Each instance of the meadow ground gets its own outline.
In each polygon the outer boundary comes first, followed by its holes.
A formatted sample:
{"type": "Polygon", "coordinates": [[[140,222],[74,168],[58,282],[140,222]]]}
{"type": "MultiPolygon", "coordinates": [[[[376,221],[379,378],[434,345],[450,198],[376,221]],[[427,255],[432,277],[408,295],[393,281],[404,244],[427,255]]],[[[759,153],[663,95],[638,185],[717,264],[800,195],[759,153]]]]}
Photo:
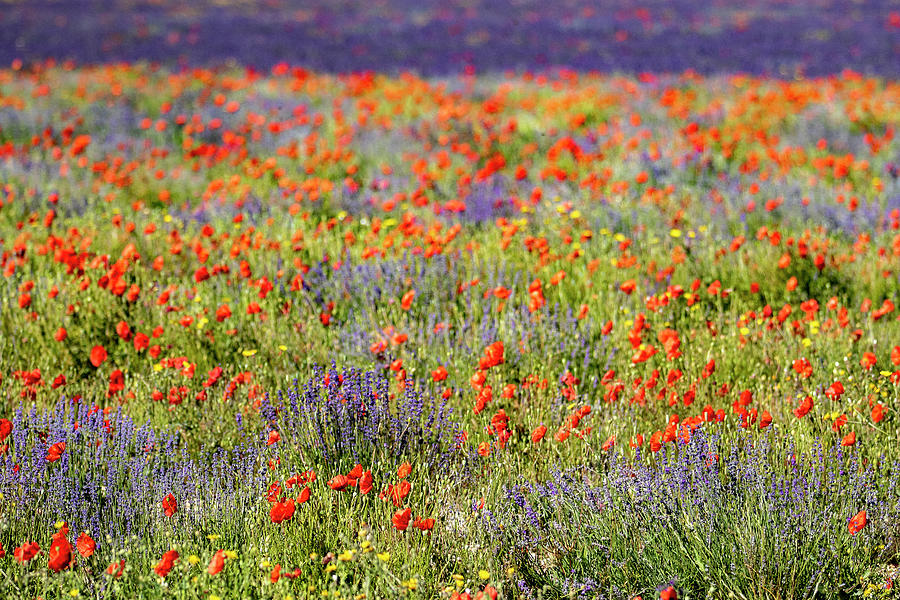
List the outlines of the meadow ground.
{"type": "MultiPolygon", "coordinates": [[[[6,598],[454,598],[892,598],[900,557],[900,183],[900,87],[895,74],[846,70],[814,77],[710,72],[607,74],[557,68],[461,73],[329,71],[282,61],[265,68],[136,60],[85,64],[61,60],[13,61],[0,71],[0,584],[6,598]]],[[[900,35],[900,12],[871,16],[885,36],[900,35]]]]}

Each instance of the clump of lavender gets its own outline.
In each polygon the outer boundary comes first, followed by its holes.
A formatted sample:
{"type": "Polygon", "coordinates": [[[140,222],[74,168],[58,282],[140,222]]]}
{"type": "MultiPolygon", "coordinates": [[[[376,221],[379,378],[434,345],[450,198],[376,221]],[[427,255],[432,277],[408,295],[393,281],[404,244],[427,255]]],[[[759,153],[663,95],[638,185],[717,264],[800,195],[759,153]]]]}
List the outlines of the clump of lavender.
{"type": "Polygon", "coordinates": [[[751,597],[834,597],[858,586],[862,574],[897,557],[895,537],[900,507],[900,465],[863,461],[856,449],[817,444],[802,453],[783,435],[772,433],[765,437],[745,436],[731,444],[727,454],[719,449],[720,437],[699,431],[688,444],[679,441],[656,455],[631,459],[618,454],[600,474],[585,468],[554,473],[550,480],[540,484],[522,483],[508,488],[503,502],[490,517],[499,542],[498,551],[512,556],[528,588],[553,590],[563,596],[585,588],[624,598],[651,591],[659,581],[676,580],[691,595],[751,597]],[[848,529],[848,521],[861,510],[866,510],[869,524],[854,536],[848,529]]]}
{"type": "Polygon", "coordinates": [[[107,415],[96,407],[62,401],[47,411],[19,409],[14,416],[12,440],[6,453],[0,457],[0,488],[4,517],[15,519],[17,529],[44,534],[57,520],[67,520],[73,532],[88,531],[101,545],[107,543],[117,546],[131,536],[168,532],[178,538],[199,531],[226,532],[231,525],[242,523],[249,508],[259,506],[266,484],[266,447],[261,444],[241,444],[231,450],[211,449],[191,456],[176,435],[155,430],[148,424],[140,426],[120,411],[107,415]],[[170,493],[179,505],[176,514],[166,517],[160,503],[170,493]],[[49,448],[65,445],[57,460],[50,460],[49,448]]]}
{"type": "Polygon", "coordinates": [[[318,368],[302,387],[297,381],[292,389],[278,395],[277,403],[264,402],[262,412],[273,429],[278,430],[285,447],[300,454],[304,463],[310,468],[361,463],[369,465],[382,461],[395,463],[406,458],[427,471],[447,472],[454,466],[454,472],[463,475],[472,461],[471,453],[461,445],[461,426],[452,420],[452,412],[445,401],[428,396],[425,388],[409,382],[397,398],[390,392],[388,379],[376,372],[346,369],[339,373],[333,365],[327,373],[318,368]]]}

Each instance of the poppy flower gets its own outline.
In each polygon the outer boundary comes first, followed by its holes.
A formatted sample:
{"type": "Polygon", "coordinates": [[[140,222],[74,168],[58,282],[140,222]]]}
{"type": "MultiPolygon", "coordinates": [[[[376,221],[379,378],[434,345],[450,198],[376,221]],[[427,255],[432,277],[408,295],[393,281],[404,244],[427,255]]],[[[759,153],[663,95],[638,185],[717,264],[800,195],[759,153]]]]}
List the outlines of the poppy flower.
{"type": "Polygon", "coordinates": [[[792,366],[793,370],[802,378],[806,379],[810,377],[813,372],[813,368],[809,360],[804,357],[793,361],[792,366]]]}
{"type": "Polygon", "coordinates": [[[76,542],[76,547],[81,556],[85,558],[92,556],[96,548],[96,543],[86,532],[82,532],[79,536],[76,542]]]}
{"type": "Polygon", "coordinates": [[[173,567],[176,560],[179,558],[179,553],[173,549],[165,552],[162,556],[160,560],[154,567],[154,571],[161,577],[166,577],[173,567]]]}
{"type": "Polygon", "coordinates": [[[432,378],[434,382],[438,382],[446,380],[448,374],[447,370],[444,366],[440,366],[431,372],[432,378]]]}
{"type": "Polygon", "coordinates": [[[296,500],[296,504],[302,504],[308,501],[310,497],[311,492],[309,487],[304,487],[301,491],[296,500]]]}
{"type": "Polygon", "coordinates": [[[865,352],[862,357],[860,361],[861,366],[866,370],[870,370],[876,363],[877,359],[874,353],[869,352],[865,352]]]}
{"type": "Polygon", "coordinates": [[[349,485],[350,481],[346,475],[341,474],[334,477],[326,483],[332,490],[337,491],[342,491],[349,485]]]}
{"type": "Polygon", "coordinates": [[[101,345],[96,345],[91,349],[90,356],[90,361],[93,366],[99,368],[102,363],[106,360],[108,355],[106,349],[101,345]]]}
{"type": "Polygon", "coordinates": [[[415,290],[410,290],[404,294],[401,300],[401,308],[405,311],[410,310],[411,306],[416,294],[415,290]]]}
{"type": "Polygon", "coordinates": [[[216,575],[221,572],[224,566],[225,556],[225,551],[220,549],[213,556],[208,566],[207,572],[211,575],[216,575]]]}
{"type": "Polygon", "coordinates": [[[402,510],[399,510],[393,515],[392,520],[393,527],[401,531],[405,531],[408,528],[411,516],[411,508],[407,508],[402,510]]]}
{"type": "Polygon", "coordinates": [[[177,503],[174,495],[170,493],[162,499],[162,506],[164,513],[166,517],[172,517],[177,511],[177,503]]]}
{"type": "Polygon", "coordinates": [[[412,468],[411,464],[409,462],[405,462],[398,467],[397,474],[398,479],[404,479],[410,475],[412,468]]]}
{"type": "Polygon", "coordinates": [[[807,415],[814,405],[813,400],[811,396],[806,396],[798,408],[793,411],[794,415],[798,418],[802,418],[807,415]]]}
{"type": "Polygon", "coordinates": [[[531,436],[531,440],[534,445],[538,444],[544,437],[547,431],[547,426],[541,425],[534,429],[531,436]]]}
{"type": "Polygon", "coordinates": [[[273,482],[269,487],[266,494],[266,500],[272,503],[277,502],[283,491],[281,486],[279,482],[273,482]]]}
{"type": "Polygon", "coordinates": [[[671,585],[660,591],[660,600],[678,600],[678,595],[676,589],[671,585]]]}
{"type": "Polygon", "coordinates": [[[851,535],[855,535],[864,528],[867,523],[867,514],[865,510],[862,510],[849,520],[848,529],[851,535]]]}
{"type": "Polygon", "coordinates": [[[281,437],[278,431],[273,429],[269,433],[267,443],[270,446],[280,441],[281,437]]]}
{"type": "Polygon", "coordinates": [[[121,559],[118,563],[114,562],[109,565],[105,571],[106,574],[111,576],[117,579],[122,577],[123,573],[124,573],[125,559],[121,559]]]}
{"type": "Polygon", "coordinates": [[[55,537],[48,553],[48,566],[50,570],[57,572],[68,567],[71,561],[71,552],[72,548],[65,536],[55,537]]]}
{"type": "Polygon", "coordinates": [[[284,502],[278,502],[273,504],[270,510],[270,518],[272,522],[278,524],[291,519],[295,512],[295,504],[293,499],[290,499],[284,502]]]}
{"type": "Polygon", "coordinates": [[[125,321],[120,321],[116,326],[116,333],[121,339],[125,341],[129,341],[131,337],[131,330],[129,324],[125,321]]]}
{"type": "Polygon", "coordinates": [[[404,480],[396,486],[390,486],[391,498],[394,504],[399,507],[402,500],[408,496],[411,490],[411,485],[409,482],[404,480]]]}
{"type": "Polygon", "coordinates": [[[2,442],[9,436],[12,431],[13,427],[12,422],[4,418],[0,418],[0,442],[2,442]]]}
{"type": "Polygon", "coordinates": [[[846,446],[851,446],[855,445],[856,441],[856,436],[855,432],[851,432],[844,436],[841,442],[841,446],[848,447],[846,446]]]}
{"type": "Polygon", "coordinates": [[[66,448],[66,442],[59,442],[50,446],[47,452],[46,459],[49,462],[57,462],[61,457],[66,448]]]}
{"type": "Polygon", "coordinates": [[[35,542],[27,542],[13,550],[13,556],[18,562],[23,563],[30,561],[40,550],[40,546],[35,542]]]}

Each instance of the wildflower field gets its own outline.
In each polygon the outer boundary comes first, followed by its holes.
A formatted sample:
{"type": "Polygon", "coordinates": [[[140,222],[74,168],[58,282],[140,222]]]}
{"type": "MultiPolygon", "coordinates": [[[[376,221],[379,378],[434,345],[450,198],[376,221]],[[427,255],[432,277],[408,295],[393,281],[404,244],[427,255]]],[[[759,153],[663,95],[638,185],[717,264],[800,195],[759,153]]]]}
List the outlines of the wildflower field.
{"type": "Polygon", "coordinates": [[[407,3],[115,2],[107,13],[94,3],[4,3],[0,17],[0,596],[5,598],[294,599],[435,598],[461,600],[508,598],[697,599],[896,598],[900,567],[900,102],[900,7],[889,2],[822,1],[815,9],[758,1],[704,11],[692,3],[626,3],[607,13],[588,2],[407,3]],[[508,10],[522,11],[517,25],[503,25],[508,10]]]}

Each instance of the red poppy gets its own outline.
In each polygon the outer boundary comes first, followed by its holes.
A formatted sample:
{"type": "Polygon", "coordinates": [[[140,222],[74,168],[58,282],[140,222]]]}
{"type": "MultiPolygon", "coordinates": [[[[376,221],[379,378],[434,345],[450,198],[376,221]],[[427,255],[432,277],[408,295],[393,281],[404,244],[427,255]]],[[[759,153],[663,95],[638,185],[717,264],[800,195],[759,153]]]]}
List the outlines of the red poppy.
{"type": "Polygon", "coordinates": [[[405,462],[399,466],[397,472],[397,477],[400,479],[404,479],[410,475],[412,469],[412,465],[409,462],[405,462]]]}
{"type": "Polygon", "coordinates": [[[105,571],[106,574],[111,576],[117,579],[122,577],[123,573],[124,573],[125,559],[121,559],[118,563],[114,562],[109,565],[105,571]]]}
{"type": "Polygon", "coordinates": [[[762,429],[767,427],[771,424],[773,419],[769,411],[765,410],[760,417],[759,426],[762,429]]]}
{"type": "Polygon", "coordinates": [[[291,519],[295,512],[295,504],[293,499],[288,499],[287,501],[274,503],[270,510],[270,518],[272,522],[277,524],[291,519]]]}
{"type": "Polygon", "coordinates": [[[341,474],[334,477],[326,483],[332,490],[337,491],[342,491],[349,485],[350,481],[346,475],[341,474]]]}
{"type": "Polygon", "coordinates": [[[270,502],[270,503],[277,502],[282,493],[282,487],[279,482],[273,482],[269,487],[266,494],[266,500],[270,502]]]}
{"type": "Polygon", "coordinates": [[[844,387],[840,381],[836,381],[827,388],[826,387],[825,394],[826,396],[833,400],[838,400],[844,392],[844,387]]]}
{"type": "Polygon", "coordinates": [[[0,418],[0,442],[2,442],[9,436],[13,429],[12,422],[4,418],[0,418]]]}
{"type": "Polygon", "coordinates": [[[678,600],[678,595],[676,589],[671,585],[660,591],[660,600],[678,600]]]}
{"type": "Polygon", "coordinates": [[[415,297],[416,293],[413,289],[404,294],[401,300],[401,307],[404,311],[408,311],[411,307],[412,302],[415,297]]]}
{"type": "Polygon", "coordinates": [[[848,529],[851,535],[856,535],[859,531],[863,529],[867,523],[867,514],[865,510],[862,510],[849,520],[848,529]]]}
{"type": "Polygon", "coordinates": [[[272,445],[280,441],[281,437],[278,431],[273,429],[269,433],[267,443],[267,445],[272,445]]]}
{"type": "Polygon", "coordinates": [[[814,405],[813,400],[811,396],[806,396],[798,408],[793,411],[793,412],[797,418],[802,418],[808,414],[814,405]]]}
{"type": "Polygon", "coordinates": [[[221,572],[224,566],[225,554],[225,550],[218,550],[214,555],[211,560],[208,566],[207,572],[211,575],[215,575],[221,572]]]}
{"type": "Polygon", "coordinates": [[[175,562],[179,557],[179,553],[173,549],[164,553],[158,563],[154,567],[154,571],[161,577],[166,577],[173,567],[175,562]]]}
{"type": "Polygon", "coordinates": [[[813,372],[813,368],[811,364],[808,359],[804,358],[793,360],[792,367],[796,373],[797,372],[800,377],[805,379],[810,377],[813,372]]]}
{"type": "Polygon", "coordinates": [[[106,349],[101,345],[97,345],[92,348],[90,355],[90,361],[93,366],[99,368],[102,363],[106,360],[108,355],[106,349]]]}
{"type": "Polygon", "coordinates": [[[405,531],[408,527],[411,516],[411,508],[405,508],[407,509],[399,510],[393,515],[392,520],[393,527],[401,531],[405,531]]]}
{"type": "Polygon", "coordinates": [[[861,367],[862,365],[865,370],[869,370],[876,364],[877,360],[876,355],[870,352],[865,352],[862,357],[860,361],[861,367]]]}
{"type": "Polygon", "coordinates": [[[71,554],[72,546],[64,535],[54,536],[53,541],[48,553],[48,566],[52,571],[57,572],[68,567],[71,561],[71,554]]]}
{"type": "Polygon", "coordinates": [[[371,471],[367,469],[363,474],[359,480],[359,490],[361,494],[366,495],[372,490],[373,486],[373,479],[371,471]]]}
{"type": "Polygon", "coordinates": [[[839,432],[842,427],[847,423],[848,419],[846,414],[842,414],[833,421],[832,426],[832,431],[839,432]]]}
{"type": "Polygon", "coordinates": [[[855,432],[851,432],[844,437],[841,442],[841,446],[851,446],[855,445],[856,441],[856,436],[855,432]]]}
{"type": "Polygon", "coordinates": [[[177,511],[177,503],[174,495],[170,493],[162,499],[162,506],[164,513],[166,517],[172,517],[177,511]]]}
{"type": "Polygon", "coordinates": [[[478,449],[478,454],[483,457],[488,457],[491,452],[491,446],[489,442],[485,441],[479,444],[478,449]]]}
{"type": "Polygon", "coordinates": [[[46,459],[49,462],[57,462],[61,457],[66,448],[66,442],[59,442],[50,446],[47,452],[46,459]]]}
{"type": "Polygon", "coordinates": [[[14,550],[13,555],[18,562],[23,563],[30,561],[40,550],[40,546],[35,542],[26,542],[14,550]]]}
{"type": "Polygon", "coordinates": [[[130,340],[131,334],[131,330],[129,324],[125,321],[121,321],[117,324],[116,329],[117,335],[122,339],[126,341],[130,340]]]}
{"type": "Polygon", "coordinates": [[[297,504],[302,504],[308,501],[310,497],[311,492],[309,487],[304,487],[301,491],[296,500],[297,504]]]}
{"type": "Polygon", "coordinates": [[[79,536],[76,542],[76,547],[81,556],[85,558],[92,556],[96,548],[96,543],[86,532],[82,532],[79,536]]]}
{"type": "Polygon", "coordinates": [[[411,490],[411,485],[409,481],[403,480],[398,485],[389,487],[391,495],[391,498],[394,504],[399,507],[402,500],[408,496],[411,490]]]}
{"type": "Polygon", "coordinates": [[[216,320],[221,323],[232,315],[229,305],[222,304],[216,311],[216,320]]]}
{"type": "Polygon", "coordinates": [[[440,366],[431,372],[432,378],[434,382],[438,382],[446,380],[448,374],[447,370],[444,366],[440,366]]]}
{"type": "Polygon", "coordinates": [[[531,436],[531,440],[533,444],[538,444],[544,437],[547,431],[547,426],[541,425],[534,429],[531,436]]]}

